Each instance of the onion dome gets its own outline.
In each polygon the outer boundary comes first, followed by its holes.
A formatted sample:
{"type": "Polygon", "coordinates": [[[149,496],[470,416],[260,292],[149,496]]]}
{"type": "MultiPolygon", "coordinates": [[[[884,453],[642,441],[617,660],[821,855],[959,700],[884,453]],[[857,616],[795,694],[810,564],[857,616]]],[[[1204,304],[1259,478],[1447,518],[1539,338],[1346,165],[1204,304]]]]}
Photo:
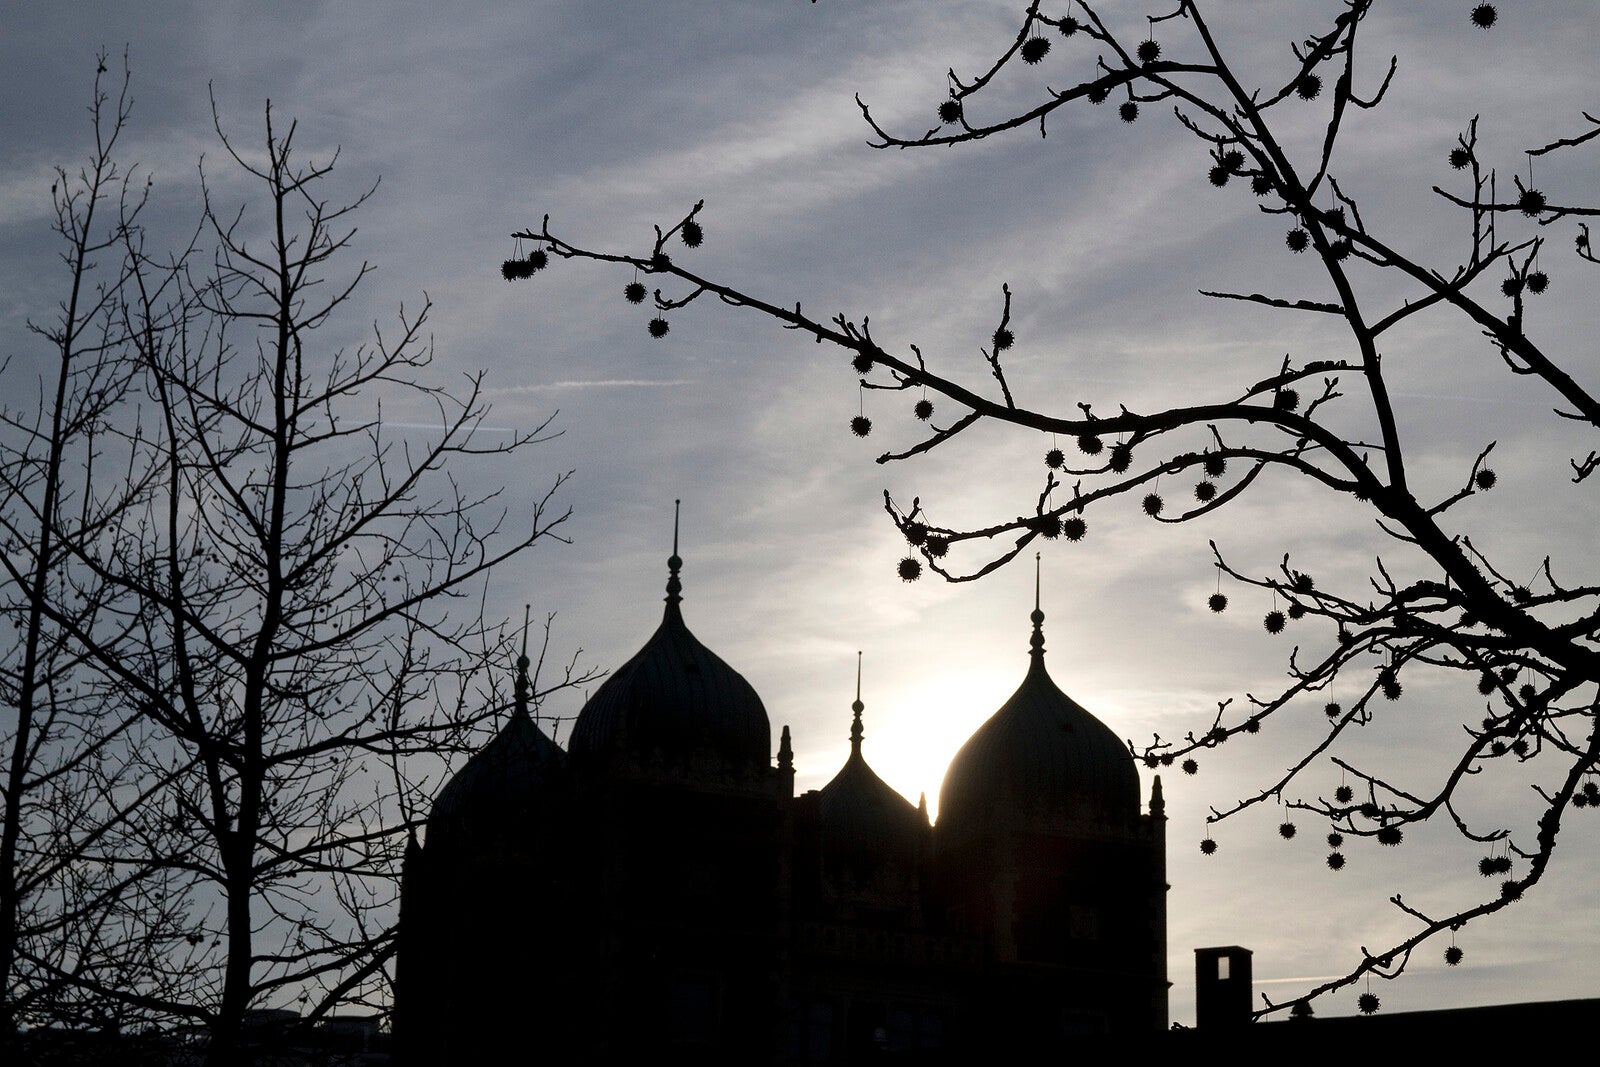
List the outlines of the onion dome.
{"type": "Polygon", "coordinates": [[[529,661],[525,651],[519,659],[513,713],[494,739],[472,757],[438,794],[428,819],[430,846],[443,834],[516,824],[535,814],[548,787],[565,769],[566,755],[533,721],[529,713],[530,684],[527,672],[529,661]]]}
{"type": "Polygon", "coordinates": [[[926,817],[873,771],[862,756],[863,722],[858,657],[857,695],[852,707],[851,753],[842,770],[818,793],[818,816],[824,869],[849,869],[864,875],[884,863],[914,864],[919,831],[927,829],[926,817]]]}
{"type": "Polygon", "coordinates": [[[644,647],[601,685],[580,713],[569,742],[574,761],[631,761],[638,765],[743,777],[757,775],[770,767],[770,724],[765,708],[751,684],[688,631],[679,606],[681,585],[675,532],[663,621],[644,647]]]}
{"type": "Polygon", "coordinates": [[[1044,663],[1043,614],[1038,605],[1036,580],[1036,606],[1032,614],[1031,663],[1023,682],[1005,704],[975,732],[950,763],[940,794],[940,836],[983,833],[989,827],[1036,824],[1042,821],[1119,825],[1138,816],[1140,809],[1139,777],[1126,747],[1110,729],[1059,689],[1048,674],[1044,663]]]}

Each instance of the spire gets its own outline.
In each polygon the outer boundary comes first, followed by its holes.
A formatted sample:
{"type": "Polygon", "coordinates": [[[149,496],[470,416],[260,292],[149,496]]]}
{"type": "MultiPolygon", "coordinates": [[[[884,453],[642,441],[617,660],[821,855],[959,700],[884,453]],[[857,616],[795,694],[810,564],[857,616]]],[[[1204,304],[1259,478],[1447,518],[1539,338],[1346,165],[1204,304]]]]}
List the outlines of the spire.
{"type": "Polygon", "coordinates": [[[777,762],[779,770],[792,774],[794,770],[794,758],[790,731],[790,727],[786,723],[782,728],[777,762]]]}
{"type": "Polygon", "coordinates": [[[681,500],[675,500],[674,518],[673,549],[668,561],[669,577],[666,587],[667,594],[666,603],[670,606],[676,606],[682,599],[680,595],[682,586],[679,576],[682,561],[679,555],[679,517],[681,500]]]}
{"type": "Polygon", "coordinates": [[[1152,816],[1165,817],[1165,805],[1160,774],[1156,774],[1154,779],[1149,806],[1149,812],[1152,816]]]}
{"type": "Polygon", "coordinates": [[[1040,554],[1036,552],[1036,600],[1035,607],[1031,615],[1031,620],[1033,624],[1033,632],[1030,642],[1031,650],[1030,654],[1036,663],[1042,663],[1044,648],[1044,640],[1042,632],[1042,623],[1045,618],[1041,608],[1040,591],[1040,575],[1041,571],[1040,554]]]}
{"type": "Polygon", "coordinates": [[[864,705],[861,699],[861,663],[862,653],[858,649],[858,665],[856,691],[856,697],[852,704],[853,720],[851,734],[852,758],[860,758],[861,743],[864,735],[862,717],[864,705]]]}
{"type": "Polygon", "coordinates": [[[514,716],[528,717],[531,694],[531,685],[528,673],[530,661],[527,651],[529,620],[531,613],[531,605],[525,605],[525,618],[523,631],[521,652],[517,661],[517,669],[514,692],[514,716]]]}

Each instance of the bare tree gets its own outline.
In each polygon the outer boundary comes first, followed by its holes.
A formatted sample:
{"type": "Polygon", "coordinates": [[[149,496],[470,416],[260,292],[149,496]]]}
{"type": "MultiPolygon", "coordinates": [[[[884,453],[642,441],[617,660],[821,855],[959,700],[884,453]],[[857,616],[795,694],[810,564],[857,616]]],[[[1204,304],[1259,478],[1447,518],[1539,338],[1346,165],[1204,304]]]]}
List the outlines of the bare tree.
{"type": "MultiPolygon", "coordinates": [[[[81,972],[73,959],[37,960],[45,975],[101,1002],[132,1007],[149,1021],[201,1027],[212,1064],[246,1060],[249,1010],[295,1004],[311,1018],[352,1002],[385,1008],[394,947],[400,861],[442,757],[467,746],[503,704],[491,667],[510,677],[513,637],[484,619],[482,599],[489,570],[542,541],[559,540],[568,512],[555,501],[567,473],[514,513],[475,465],[521,453],[554,436],[548,421],[524,433],[486,430],[478,375],[457,392],[429,382],[428,302],[353,350],[323,345],[370,268],[364,262],[334,276],[356,233],[349,218],[373,190],[336,204],[323,197],[334,160],[300,162],[294,155],[295,125],[279,130],[268,106],[263,146],[243,152],[216,126],[231,166],[260,190],[264,211],[223,209],[207,186],[202,231],[216,252],[203,272],[190,252],[158,259],[126,225],[114,235],[124,274],[106,302],[142,394],[141,411],[94,415],[115,429],[129,456],[125,481],[139,490],[115,509],[87,506],[96,525],[53,553],[103,592],[94,603],[117,639],[99,636],[71,594],[51,586],[24,600],[65,635],[58,672],[101,700],[103,721],[138,731],[137,744],[120,743],[84,798],[114,829],[74,845],[67,867],[139,882],[138,910],[160,929],[120,916],[103,931],[146,969],[81,972]]],[[[542,692],[590,680],[573,662],[542,692]]],[[[80,243],[79,258],[103,249],[80,243]]]]}
{"type": "MultiPolygon", "coordinates": [[[[1424,940],[1506,907],[1541,881],[1570,810],[1600,805],[1600,735],[1596,688],[1600,681],[1600,587],[1569,579],[1549,556],[1529,582],[1472,537],[1498,476],[1488,463],[1494,441],[1460,458],[1453,484],[1438,490],[1411,470],[1381,351],[1424,313],[1456,316],[1508,374],[1543,383],[1558,423],[1600,429],[1600,406],[1576,353],[1549,350],[1536,302],[1550,283],[1539,257],[1552,226],[1575,223],[1576,268],[1596,262],[1586,222],[1600,209],[1502,173],[1480,156],[1475,118],[1438,162],[1465,175],[1434,191],[1459,213],[1460,260],[1437,264],[1405,252],[1402,241],[1368,226],[1357,191],[1340,186],[1338,149],[1351,116],[1381,106],[1399,65],[1391,58],[1372,71],[1357,62],[1357,38],[1378,0],[1347,0],[1331,21],[1302,38],[1269,70],[1242,70],[1219,46],[1199,0],[1182,0],[1149,16],[1150,37],[1135,41],[1117,34],[1092,2],[1032,0],[991,66],[970,78],[952,72],[933,127],[903,136],[861,103],[875,147],[914,150],[1045,128],[1060,109],[1107,104],[1125,123],[1164,110],[1184,147],[1199,142],[1209,157],[1195,184],[1250,189],[1263,213],[1282,218],[1288,248],[1319,263],[1322,294],[1201,291],[1215,299],[1319,318],[1342,329],[1343,351],[1311,360],[1274,357],[1271,373],[1222,387],[1215,396],[1155,411],[1031,408],[1008,380],[1006,358],[1015,343],[1010,290],[1004,290],[981,381],[962,380],[958,362],[872,333],[867,317],[812,318],[793,299],[759,295],[696,272],[675,254],[702,242],[701,203],[644,249],[616,252],[577,245],[544,224],[513,234],[535,250],[504,264],[506,278],[527,277],[557,258],[602,261],[638,272],[626,295],[639,304],[651,294],[637,276],[655,275],[653,336],[666,333],[666,315],[707,294],[848,352],[864,389],[915,391],[924,429],[915,445],[878,456],[879,463],[921,457],[986,421],[1063,436],[1076,447],[1049,451],[1039,491],[1022,514],[973,529],[935,525],[919,502],[884,506],[911,546],[899,570],[908,581],[928,569],[954,582],[976,579],[1007,563],[1037,538],[1083,539],[1090,509],[1130,496],[1152,520],[1178,524],[1217,512],[1267,474],[1298,478],[1371,515],[1404,554],[1406,571],[1377,562],[1368,588],[1326,589],[1287,555],[1265,576],[1234,568],[1213,545],[1218,573],[1276,600],[1263,625],[1272,634],[1301,619],[1320,620],[1289,659],[1289,684],[1273,697],[1221,702],[1215,719],[1186,736],[1130,746],[1130,757],[1193,771],[1193,754],[1250,732],[1293,705],[1326,701],[1327,731],[1305,741],[1303,759],[1209,821],[1278,800],[1330,824],[1329,867],[1340,867],[1345,837],[1396,845],[1410,826],[1437,817],[1485,848],[1479,868],[1494,887],[1469,906],[1434,915],[1391,898],[1414,922],[1413,932],[1388,948],[1363,952],[1346,974],[1265,1010],[1275,1011],[1370,977],[1396,977],[1424,940]],[[1436,723],[1435,736],[1452,756],[1442,774],[1414,768],[1415,781],[1388,778],[1350,757],[1354,732],[1387,714],[1407,676],[1451,672],[1474,697],[1465,715],[1436,723]],[[1062,89],[1038,84],[1033,105],[978,118],[995,79],[1039,64],[1054,47],[1096,56],[1092,74],[1062,89]],[[1533,819],[1477,813],[1467,801],[1485,768],[1522,776],[1542,800],[1533,819]],[[1349,779],[1323,796],[1306,772],[1330,759],[1349,779]],[[1158,479],[1191,479],[1192,501],[1170,504],[1156,489],[1158,479]],[[1349,700],[1328,699],[1336,681],[1349,700]]],[[[1593,149],[1600,121],[1588,115],[1586,128],[1529,145],[1527,159],[1593,149]]],[[[1586,493],[1600,453],[1571,458],[1569,493],[1586,493]]],[[[1484,29],[1496,24],[1494,5],[1477,4],[1469,18],[1484,29]]],[[[863,415],[851,427],[865,437],[872,425],[863,415]]],[[[1368,991],[1358,1005],[1373,1012],[1379,1001],[1368,991]]],[[[1210,608],[1228,606],[1220,585],[1210,608]]]]}
{"type": "MultiPolygon", "coordinates": [[[[139,218],[149,192],[116,158],[131,107],[126,66],[114,97],[104,53],[100,54],[90,107],[94,144],[87,162],[74,173],[58,167],[52,189],[55,231],[61,241],[65,293],[52,318],[28,326],[49,353],[48,362],[7,365],[6,377],[16,396],[28,394],[19,379],[27,366],[42,366],[36,404],[0,410],[0,564],[0,606],[9,630],[0,652],[6,764],[0,795],[0,1049],[10,1044],[21,1021],[115,1028],[128,1017],[118,1003],[82,994],[86,986],[146,987],[176,930],[174,915],[157,896],[162,879],[156,859],[113,867],[89,858],[129,830],[145,800],[169,783],[167,774],[143,774],[136,754],[148,730],[136,710],[96,681],[92,660],[116,658],[129,635],[122,592],[80,564],[78,557],[144,501],[145,486],[129,472],[114,421],[137,372],[118,312],[134,279],[125,248],[139,241],[139,218]]],[[[172,278],[152,275],[144,281],[159,293],[172,278]]]]}

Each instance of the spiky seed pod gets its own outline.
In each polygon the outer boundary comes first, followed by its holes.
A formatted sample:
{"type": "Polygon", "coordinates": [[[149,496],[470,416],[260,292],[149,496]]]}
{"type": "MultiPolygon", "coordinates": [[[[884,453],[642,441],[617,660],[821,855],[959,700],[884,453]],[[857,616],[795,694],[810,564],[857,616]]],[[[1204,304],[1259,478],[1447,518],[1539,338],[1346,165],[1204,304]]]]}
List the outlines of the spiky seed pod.
{"type": "Polygon", "coordinates": [[[1216,486],[1211,482],[1207,480],[1202,480],[1196,484],[1194,491],[1194,495],[1197,500],[1203,503],[1208,502],[1215,498],[1216,494],[1216,486]]]}
{"type": "Polygon", "coordinates": [[[1131,465],[1131,445],[1120,443],[1112,447],[1109,462],[1110,469],[1116,473],[1125,473],[1131,465]]]}
{"type": "Polygon", "coordinates": [[[1208,180],[1214,186],[1219,188],[1224,187],[1228,184],[1231,176],[1230,172],[1221,164],[1212,166],[1208,172],[1208,180]]]}
{"type": "Polygon", "coordinates": [[[1495,740],[1490,747],[1490,754],[1493,756],[1503,756],[1507,750],[1507,746],[1505,742],[1501,740],[1495,740]]]}
{"type": "Polygon", "coordinates": [[[1052,469],[1059,469],[1064,465],[1065,459],[1064,452],[1058,448],[1052,448],[1046,452],[1045,462],[1047,466],[1052,469]]]}
{"type": "Polygon", "coordinates": [[[1400,683],[1393,670],[1386,669],[1379,672],[1379,687],[1384,697],[1388,700],[1393,701],[1398,700],[1403,691],[1400,683]]]}
{"type": "Polygon", "coordinates": [[[1495,867],[1496,873],[1509,873],[1512,869],[1512,862],[1509,856],[1503,855],[1496,858],[1495,863],[1495,867]]]}
{"type": "Polygon", "coordinates": [[[1251,180],[1251,188],[1253,193],[1258,196],[1264,196],[1270,194],[1273,188],[1273,183],[1271,178],[1265,174],[1255,174],[1251,180]]]}
{"type": "Polygon", "coordinates": [[[1355,634],[1341,626],[1337,634],[1337,639],[1341,646],[1348,646],[1355,641],[1355,634]]]}
{"type": "Polygon", "coordinates": [[[851,432],[858,437],[866,437],[871,431],[872,421],[863,415],[857,415],[851,419],[850,424],[851,432]]]}
{"type": "Polygon", "coordinates": [[[1485,695],[1492,694],[1497,686],[1497,679],[1492,672],[1485,671],[1480,676],[1477,687],[1480,694],[1485,695]]]}
{"type": "Polygon", "coordinates": [[[1060,536],[1062,532],[1062,523],[1059,516],[1047,514],[1036,517],[1034,521],[1034,529],[1047,539],[1054,539],[1060,536]]]}
{"type": "Polygon", "coordinates": [[[1500,893],[1503,898],[1509,900],[1517,900],[1522,894],[1522,887],[1514,880],[1506,880],[1501,883],[1500,889],[1500,893]]]}
{"type": "Polygon", "coordinates": [[[1184,773],[1191,776],[1196,774],[1198,770],[1198,762],[1192,758],[1186,758],[1180,766],[1184,773]]]}
{"type": "Polygon", "coordinates": [[[516,259],[508,259],[503,261],[501,271],[503,279],[507,281],[515,280],[520,277],[521,261],[516,259]]]}
{"type": "Polygon", "coordinates": [[[1260,723],[1259,719],[1253,718],[1246,721],[1244,728],[1247,733],[1254,734],[1259,733],[1260,729],[1260,723]]]}
{"type": "Polygon", "coordinates": [[[1345,865],[1345,858],[1341,852],[1337,851],[1332,851],[1327,856],[1326,863],[1330,870],[1337,871],[1341,870],[1345,865]]]}
{"type": "Polygon", "coordinates": [[[1525,757],[1528,752],[1529,746],[1526,738],[1519,737],[1511,743],[1511,748],[1512,752],[1519,757],[1525,757]]]}
{"type": "Polygon", "coordinates": [[[1548,288],[1549,280],[1547,274],[1542,271],[1533,271],[1527,276],[1526,285],[1528,292],[1535,294],[1541,294],[1548,288]]]}
{"type": "Polygon", "coordinates": [[[1387,825],[1379,828],[1376,834],[1377,841],[1384,846],[1391,847],[1399,846],[1403,839],[1403,833],[1398,826],[1387,825]]]}
{"type": "Polygon", "coordinates": [[[1322,78],[1314,72],[1307,72],[1298,79],[1295,90],[1300,97],[1305,100],[1313,100],[1319,95],[1322,88],[1322,78]]]}
{"type": "Polygon", "coordinates": [[[695,219],[685,220],[680,230],[680,237],[684,244],[691,248],[697,248],[702,244],[704,235],[703,227],[695,219]]]}
{"type": "Polygon", "coordinates": [[[641,283],[636,281],[630,283],[625,287],[624,292],[625,297],[630,303],[639,304],[645,300],[647,293],[646,287],[641,283]]]}
{"type": "Polygon", "coordinates": [[[1288,617],[1292,620],[1298,620],[1304,617],[1306,610],[1305,606],[1299,602],[1295,601],[1290,603],[1287,611],[1288,617]]]}
{"type": "Polygon", "coordinates": [[[1535,687],[1531,684],[1525,683],[1518,690],[1519,698],[1525,703],[1533,700],[1536,695],[1535,687]]]}
{"type": "Polygon", "coordinates": [[[1203,464],[1206,474],[1214,478],[1223,475],[1226,469],[1226,458],[1220,454],[1206,454],[1203,464]]]}
{"type": "Polygon", "coordinates": [[[1104,446],[1103,441],[1099,436],[1092,434],[1084,434],[1077,439],[1077,446],[1084,454],[1095,455],[1101,452],[1104,446]]]}
{"type": "Polygon", "coordinates": [[[1330,702],[1325,705],[1324,712],[1329,719],[1337,719],[1343,712],[1342,706],[1336,702],[1330,702]]]}
{"type": "Polygon", "coordinates": [[[957,122],[962,117],[962,106],[960,102],[954,99],[949,99],[939,104],[938,113],[941,122],[948,124],[957,122]]]}
{"type": "Polygon", "coordinates": [[[1571,802],[1573,806],[1580,809],[1585,808],[1589,805],[1589,799],[1584,795],[1580,793],[1573,795],[1571,802]]]}
{"type": "Polygon", "coordinates": [[[1492,877],[1498,873],[1496,866],[1496,858],[1492,856],[1486,856],[1479,861],[1478,868],[1480,874],[1484,877],[1492,877]]]}
{"type": "Polygon", "coordinates": [[[1273,610],[1264,615],[1263,626],[1268,634],[1279,634],[1285,629],[1286,619],[1283,611],[1273,610]]]}
{"type": "Polygon", "coordinates": [[[1449,165],[1454,169],[1465,169],[1472,161],[1471,153],[1466,148],[1457,146],[1450,151],[1448,158],[1449,165]]]}
{"type": "Polygon", "coordinates": [[[1470,17],[1473,24],[1483,29],[1489,29],[1497,23],[1498,13],[1493,4],[1481,3],[1473,8],[1470,17]]]}
{"type": "Polygon", "coordinates": [[[1238,172],[1244,166],[1245,160],[1244,153],[1236,148],[1224,151],[1221,157],[1221,164],[1231,172],[1238,172]]]}
{"type": "Polygon", "coordinates": [[[922,564],[916,558],[908,556],[901,559],[897,567],[897,572],[902,581],[909,583],[917,580],[921,576],[922,564]]]}
{"type": "Polygon", "coordinates": [[[1159,759],[1154,753],[1143,756],[1142,760],[1146,767],[1151,768],[1155,768],[1159,766],[1159,759]]]}
{"type": "Polygon", "coordinates": [[[1349,257],[1352,251],[1352,243],[1347,239],[1340,239],[1331,243],[1329,247],[1330,254],[1337,260],[1343,260],[1349,257]]]}
{"type": "Polygon", "coordinates": [[[1292,412],[1298,408],[1300,400],[1298,391],[1291,388],[1282,388],[1275,395],[1273,405],[1277,410],[1292,412]]]}
{"type": "Polygon", "coordinates": [[[1160,761],[1163,766],[1171,766],[1175,760],[1171,753],[1163,753],[1160,761]]]}
{"type": "Polygon", "coordinates": [[[1084,537],[1087,528],[1084,520],[1078,516],[1073,516],[1063,520],[1063,535],[1069,540],[1075,542],[1079,541],[1084,537]]]}
{"type": "Polygon", "coordinates": [[[1164,501],[1160,495],[1152,492],[1148,494],[1143,498],[1142,507],[1145,513],[1153,517],[1159,516],[1164,506],[1164,501]]]}
{"type": "Polygon", "coordinates": [[[992,339],[994,348],[997,352],[1006,350],[1011,348],[1015,341],[1014,333],[1009,328],[1000,328],[995,331],[992,339]]]}
{"type": "Polygon", "coordinates": [[[928,530],[925,524],[916,521],[912,521],[905,524],[902,531],[908,543],[915,546],[924,544],[928,537],[928,530]]]}
{"type": "Polygon", "coordinates": [[[1334,795],[1337,802],[1343,804],[1349,804],[1353,799],[1353,788],[1348,785],[1341,785],[1335,789],[1334,795]]]}
{"type": "Polygon", "coordinates": [[[1214,854],[1217,850],[1217,843],[1211,838],[1207,837],[1201,841],[1199,846],[1202,853],[1207,856],[1214,854]]]}
{"type": "Polygon", "coordinates": [[[527,258],[526,262],[530,273],[543,269],[548,265],[548,253],[543,249],[534,249],[527,258]]]}
{"type": "Polygon", "coordinates": [[[1589,798],[1591,802],[1600,800],[1600,786],[1593,780],[1588,780],[1583,783],[1582,790],[1583,795],[1589,798]]]}
{"type": "Polygon", "coordinates": [[[1302,253],[1309,247],[1310,241],[1309,233],[1301,227],[1291,228],[1286,234],[1285,239],[1286,246],[1294,253],[1302,253]]]}
{"type": "Polygon", "coordinates": [[[1374,994],[1367,992],[1360,995],[1357,1002],[1358,1008],[1363,1014],[1374,1014],[1379,1010],[1380,1004],[1379,998],[1374,994]]]}
{"type": "Polygon", "coordinates": [[[1464,956],[1463,950],[1455,945],[1451,945],[1444,951],[1444,959],[1447,965],[1454,967],[1460,964],[1464,956]]]}
{"type": "Polygon", "coordinates": [[[657,270],[664,270],[671,267],[672,261],[669,255],[659,251],[653,254],[651,261],[651,268],[657,270]]]}
{"type": "Polygon", "coordinates": [[[1287,840],[1292,839],[1296,836],[1297,829],[1294,823],[1287,821],[1279,825],[1279,830],[1280,836],[1287,840]]]}
{"type": "Polygon", "coordinates": [[[1292,577],[1292,587],[1297,593],[1308,594],[1315,589],[1315,580],[1309,573],[1295,571],[1292,577]]]}
{"type": "Polygon", "coordinates": [[[1138,118],[1138,106],[1136,102],[1129,100],[1120,105],[1119,110],[1119,115],[1122,121],[1126,123],[1133,123],[1138,118]]]}
{"type": "Polygon", "coordinates": [[[650,336],[658,339],[665,336],[669,332],[670,326],[667,320],[662,317],[658,316],[649,321],[647,328],[650,336]]]}
{"type": "Polygon", "coordinates": [[[1098,84],[1090,88],[1087,94],[1089,101],[1096,105],[1104,103],[1109,97],[1111,91],[1109,86],[1098,84]]]}
{"type": "Polygon", "coordinates": [[[1510,591],[1511,597],[1521,603],[1526,603],[1531,599],[1532,595],[1530,590],[1523,586],[1514,586],[1510,591]]]}
{"type": "Polygon", "coordinates": [[[1547,208],[1547,199],[1541,191],[1529,187],[1520,194],[1517,206],[1522,213],[1530,217],[1537,216],[1547,208]]]}
{"type": "Polygon", "coordinates": [[[1503,281],[1501,286],[1503,294],[1508,297],[1515,297],[1522,290],[1522,280],[1515,276],[1510,276],[1503,281]]]}
{"type": "Polygon", "coordinates": [[[1364,817],[1370,819],[1377,819],[1381,814],[1381,810],[1376,803],[1370,801],[1362,803],[1357,810],[1364,817]]]}
{"type": "Polygon", "coordinates": [[[1048,38],[1034,37],[1024,42],[1021,49],[1021,55],[1025,63],[1032,65],[1040,62],[1050,51],[1051,43],[1048,38]]]}
{"type": "Polygon", "coordinates": [[[922,421],[926,421],[931,418],[934,411],[932,402],[925,398],[917,401],[914,407],[913,412],[916,418],[922,421]]]}
{"type": "Polygon", "coordinates": [[[865,374],[869,373],[874,365],[874,361],[871,355],[864,353],[857,353],[852,359],[852,366],[855,371],[860,374],[865,374]]]}
{"type": "Polygon", "coordinates": [[[929,555],[934,558],[942,558],[947,554],[949,547],[949,542],[947,538],[936,536],[930,536],[927,540],[925,547],[929,555]]]}
{"type": "Polygon", "coordinates": [[[1066,37],[1070,37],[1076,34],[1082,26],[1075,18],[1069,16],[1062,19],[1058,24],[1058,29],[1061,34],[1066,37]]]}
{"type": "Polygon", "coordinates": [[[1160,57],[1161,48],[1158,42],[1152,39],[1147,39],[1139,44],[1136,49],[1136,54],[1141,63],[1148,64],[1155,62],[1160,57]]]}
{"type": "Polygon", "coordinates": [[[1210,610],[1216,613],[1222,613],[1226,608],[1228,603],[1228,599],[1226,595],[1217,592],[1208,597],[1208,606],[1210,610]]]}
{"type": "Polygon", "coordinates": [[[1328,846],[1336,849],[1342,847],[1344,840],[1342,834],[1335,832],[1330,832],[1326,838],[1328,846]]]}

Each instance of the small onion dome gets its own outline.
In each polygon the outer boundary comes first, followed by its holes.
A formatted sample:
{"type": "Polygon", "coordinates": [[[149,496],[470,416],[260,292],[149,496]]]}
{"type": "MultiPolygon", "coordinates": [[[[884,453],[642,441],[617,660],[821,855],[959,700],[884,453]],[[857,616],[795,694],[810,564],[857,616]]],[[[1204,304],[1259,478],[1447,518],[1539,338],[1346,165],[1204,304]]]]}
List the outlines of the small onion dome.
{"type": "Polygon", "coordinates": [[[439,793],[429,814],[429,847],[457,835],[493,827],[515,828],[520,822],[535,815],[550,784],[565,772],[566,754],[532,721],[522,701],[493,740],[471,757],[439,793]]]}
{"type": "Polygon", "coordinates": [[[1141,810],[1138,774],[1125,744],[1107,727],[1058,688],[1048,674],[1044,664],[1043,613],[1036,607],[1032,614],[1031,663],[1023,682],[1007,702],[975,732],[950,763],[941,791],[938,831],[945,838],[983,832],[988,826],[1025,826],[1037,819],[1065,818],[1118,825],[1136,818],[1141,810]]]}
{"type": "Polygon", "coordinates": [[[847,870],[860,875],[867,875],[884,864],[910,868],[915,862],[919,834],[928,826],[924,815],[873,771],[861,754],[863,705],[857,693],[851,736],[851,753],[843,768],[817,795],[822,856],[825,870],[847,870]]]}
{"type": "Polygon", "coordinates": [[[681,615],[681,560],[673,548],[663,621],[641,650],[607,678],[579,713],[568,747],[574,761],[632,759],[645,766],[657,764],[681,770],[691,769],[744,776],[758,773],[770,766],[770,723],[764,705],[750,683],[690,633],[681,615]]]}

